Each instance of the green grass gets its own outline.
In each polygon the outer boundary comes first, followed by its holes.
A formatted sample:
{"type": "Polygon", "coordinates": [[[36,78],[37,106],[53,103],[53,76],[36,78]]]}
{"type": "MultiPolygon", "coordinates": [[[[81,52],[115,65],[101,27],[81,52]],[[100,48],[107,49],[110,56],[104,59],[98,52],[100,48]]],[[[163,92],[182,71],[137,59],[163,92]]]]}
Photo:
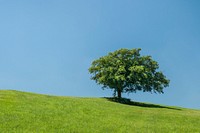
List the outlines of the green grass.
{"type": "Polygon", "coordinates": [[[134,102],[130,102],[129,105],[125,104],[121,104],[113,101],[113,99],[99,98],[89,98],[69,97],[65,97],[42,95],[30,93],[16,91],[6,90],[0,90],[0,132],[16,133],[38,132],[36,133],[43,132],[54,133],[56,132],[93,133],[97,132],[102,133],[149,133],[185,133],[200,132],[200,111],[198,110],[187,109],[175,107],[170,107],[158,105],[143,103],[134,102]]]}

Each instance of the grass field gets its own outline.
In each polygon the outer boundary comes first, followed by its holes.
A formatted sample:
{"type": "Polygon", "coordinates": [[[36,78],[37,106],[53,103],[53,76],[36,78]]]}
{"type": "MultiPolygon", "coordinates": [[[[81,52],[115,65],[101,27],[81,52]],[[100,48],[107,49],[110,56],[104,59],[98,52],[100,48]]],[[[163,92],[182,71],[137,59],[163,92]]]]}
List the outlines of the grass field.
{"type": "Polygon", "coordinates": [[[49,133],[51,132],[55,133],[60,132],[89,133],[93,133],[97,132],[102,133],[162,133],[184,133],[200,132],[200,110],[185,109],[176,107],[172,107],[150,104],[144,103],[132,102],[128,105],[126,104],[122,104],[112,101],[112,99],[104,98],[90,98],[68,97],[63,97],[43,95],[23,92],[7,90],[0,90],[0,132],[16,133],[31,132],[36,132],[34,133],[45,132],[49,133]]]}

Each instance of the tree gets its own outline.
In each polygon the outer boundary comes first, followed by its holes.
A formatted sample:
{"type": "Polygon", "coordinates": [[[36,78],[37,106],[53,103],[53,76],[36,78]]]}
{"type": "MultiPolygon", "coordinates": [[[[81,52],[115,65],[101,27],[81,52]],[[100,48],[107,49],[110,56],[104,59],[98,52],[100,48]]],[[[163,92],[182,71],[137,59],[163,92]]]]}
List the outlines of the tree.
{"type": "Polygon", "coordinates": [[[162,88],[169,86],[169,82],[170,82],[166,77],[161,71],[158,71],[159,67],[158,63],[157,62],[153,60],[151,56],[141,56],[140,53],[141,49],[121,49],[110,53],[106,56],[101,57],[98,59],[92,62],[91,66],[89,69],[89,71],[92,75],[91,79],[96,81],[97,84],[103,85],[102,89],[106,88],[113,89],[114,91],[114,95],[115,97],[117,92],[117,98],[121,98],[121,93],[126,92],[124,93],[129,93],[138,91],[160,93],[164,93],[162,88]]]}

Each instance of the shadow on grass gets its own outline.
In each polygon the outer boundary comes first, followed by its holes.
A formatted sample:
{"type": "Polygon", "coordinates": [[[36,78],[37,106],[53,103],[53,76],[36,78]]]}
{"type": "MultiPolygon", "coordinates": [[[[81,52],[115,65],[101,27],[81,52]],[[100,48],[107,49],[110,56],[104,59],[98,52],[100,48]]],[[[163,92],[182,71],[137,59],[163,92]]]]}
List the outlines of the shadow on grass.
{"type": "Polygon", "coordinates": [[[135,106],[145,107],[150,108],[163,108],[176,110],[180,110],[182,109],[170,107],[159,105],[154,104],[144,103],[132,101],[130,99],[124,98],[109,97],[103,97],[106,99],[110,101],[122,104],[130,105],[135,106]]]}

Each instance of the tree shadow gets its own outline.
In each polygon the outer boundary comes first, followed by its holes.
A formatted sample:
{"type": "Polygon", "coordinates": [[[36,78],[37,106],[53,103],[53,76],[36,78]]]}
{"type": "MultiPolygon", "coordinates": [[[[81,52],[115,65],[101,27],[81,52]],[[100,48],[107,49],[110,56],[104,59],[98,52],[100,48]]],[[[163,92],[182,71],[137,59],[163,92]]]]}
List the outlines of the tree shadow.
{"type": "Polygon", "coordinates": [[[129,100],[131,99],[123,98],[109,97],[103,97],[106,99],[110,101],[118,103],[123,104],[134,106],[144,107],[151,108],[163,108],[176,110],[180,110],[182,109],[171,107],[170,107],[159,105],[147,103],[143,103],[134,101],[129,100]]]}

